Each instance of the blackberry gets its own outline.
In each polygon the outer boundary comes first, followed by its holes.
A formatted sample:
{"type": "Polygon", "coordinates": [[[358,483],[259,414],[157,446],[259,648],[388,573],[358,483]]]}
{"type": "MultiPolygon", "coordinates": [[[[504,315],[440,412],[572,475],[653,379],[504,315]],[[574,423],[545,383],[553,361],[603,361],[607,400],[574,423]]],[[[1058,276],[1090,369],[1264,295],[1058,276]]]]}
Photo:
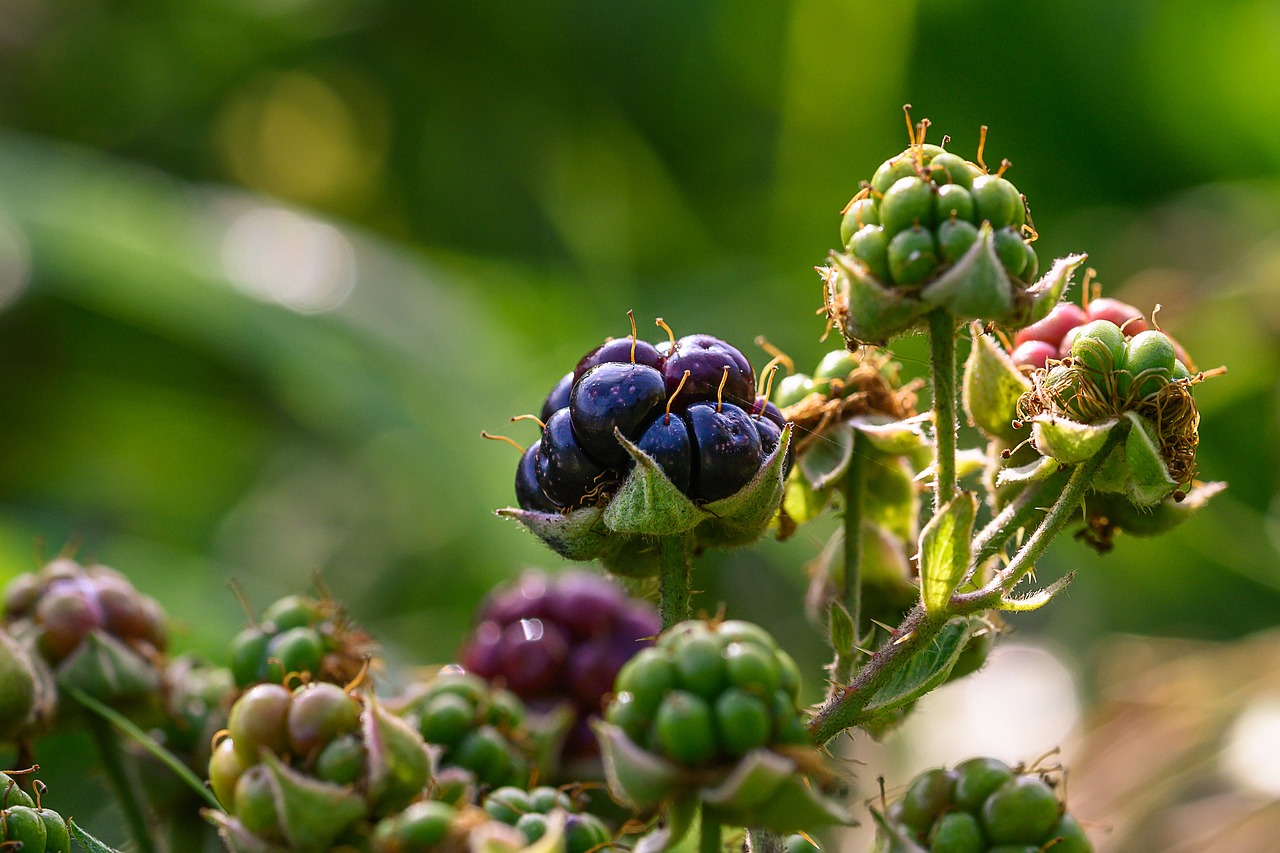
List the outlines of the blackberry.
{"type": "Polygon", "coordinates": [[[901,800],[890,805],[884,817],[895,832],[931,851],[972,851],[976,853],[1009,849],[1052,850],[1067,853],[1087,853],[1094,848],[1074,818],[1065,812],[1065,806],[1058,800],[1051,778],[1044,774],[1025,772],[992,758],[974,758],[959,764],[953,769],[938,768],[924,772],[911,783],[901,800]]]}
{"type": "Polygon", "coordinates": [[[478,609],[475,626],[459,655],[464,669],[494,684],[503,684],[534,709],[543,710],[559,704],[573,709],[574,721],[563,753],[568,760],[597,754],[598,748],[586,721],[600,713],[620,668],[639,651],[648,646],[661,627],[658,615],[649,604],[630,598],[619,585],[590,572],[571,570],[551,578],[539,572],[527,572],[515,582],[494,592],[478,609]]]}

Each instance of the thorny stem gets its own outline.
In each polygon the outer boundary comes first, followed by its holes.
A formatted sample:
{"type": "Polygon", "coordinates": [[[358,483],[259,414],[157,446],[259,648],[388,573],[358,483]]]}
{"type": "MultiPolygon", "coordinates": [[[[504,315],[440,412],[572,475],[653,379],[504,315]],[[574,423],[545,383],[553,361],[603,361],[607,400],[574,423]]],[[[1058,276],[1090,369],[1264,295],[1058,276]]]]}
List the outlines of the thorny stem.
{"type": "Polygon", "coordinates": [[[1046,487],[1045,483],[1031,483],[978,533],[973,540],[973,565],[977,566],[999,553],[1020,528],[1026,527],[1037,514],[1037,504],[1046,487]]]}
{"type": "MultiPolygon", "coordinates": [[[[843,478],[844,517],[843,532],[844,582],[839,598],[849,616],[854,629],[854,644],[858,643],[861,630],[861,586],[862,542],[861,531],[865,486],[865,464],[866,442],[859,431],[854,430],[850,461],[843,478]]],[[[839,690],[839,685],[848,680],[852,673],[856,658],[856,651],[847,652],[837,647],[831,669],[832,691],[839,690]]]]}
{"type": "Polygon", "coordinates": [[[953,594],[946,608],[929,615],[920,605],[913,607],[894,634],[840,692],[821,707],[810,723],[810,733],[816,743],[825,743],[846,729],[860,724],[862,712],[878,690],[919,651],[934,641],[948,620],[993,608],[1029,574],[1052,540],[1066,526],[1081,503],[1098,470],[1127,432],[1127,421],[1115,426],[1098,454],[1076,467],[1063,490],[1035,530],[1004,569],[977,591],[953,594]]]}
{"type": "Polygon", "coordinates": [[[665,536],[660,538],[659,608],[663,631],[690,617],[690,602],[689,579],[690,561],[687,547],[683,538],[676,536],[665,536]]]}
{"type": "Polygon", "coordinates": [[[946,310],[938,309],[928,314],[931,355],[931,375],[933,416],[935,439],[935,488],[934,511],[937,512],[954,497],[956,488],[956,437],[957,433],[956,390],[957,369],[956,346],[956,322],[946,310]]]}
{"type": "Polygon", "coordinates": [[[142,800],[135,781],[125,764],[124,755],[115,732],[107,721],[94,715],[87,715],[87,724],[98,751],[103,767],[122,810],[138,851],[142,853],[156,853],[156,848],[151,838],[149,824],[142,805],[142,800]]]}

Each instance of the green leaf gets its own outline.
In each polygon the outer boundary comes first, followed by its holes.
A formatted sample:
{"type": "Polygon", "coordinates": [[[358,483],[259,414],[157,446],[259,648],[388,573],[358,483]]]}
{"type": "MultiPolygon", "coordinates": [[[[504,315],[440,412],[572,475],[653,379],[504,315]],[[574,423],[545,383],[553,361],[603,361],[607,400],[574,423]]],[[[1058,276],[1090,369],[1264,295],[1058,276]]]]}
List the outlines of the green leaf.
{"type": "Polygon", "coordinates": [[[926,304],[944,308],[955,317],[963,319],[980,318],[994,320],[1003,320],[1012,313],[1015,305],[1014,292],[1022,289],[1012,282],[998,256],[994,244],[994,232],[989,222],[984,222],[979,230],[978,238],[966,253],[940,276],[921,290],[921,298],[926,304]]]}
{"type": "Polygon", "coordinates": [[[846,424],[838,424],[822,434],[822,440],[812,442],[803,454],[799,456],[797,463],[805,480],[815,492],[823,490],[842,479],[852,457],[854,441],[852,428],[846,424]]]}
{"type": "Polygon", "coordinates": [[[997,609],[1013,612],[1029,612],[1041,608],[1066,587],[1074,578],[1074,572],[1069,572],[1068,574],[1047,586],[1033,593],[1020,597],[1004,596],[997,609]]]}
{"type": "Polygon", "coordinates": [[[1170,476],[1162,455],[1151,434],[1154,430],[1140,415],[1129,411],[1126,415],[1132,424],[1125,442],[1125,458],[1128,464],[1130,475],[1126,490],[1129,499],[1138,507],[1151,507],[1161,502],[1177,488],[1177,484],[1170,476]]]}
{"type": "Polygon", "coordinates": [[[122,853],[117,850],[106,845],[75,824],[72,819],[68,819],[68,824],[73,838],[85,853],[122,853]]]}
{"type": "Polygon", "coordinates": [[[922,600],[926,611],[937,613],[946,607],[952,594],[968,569],[972,553],[971,541],[977,503],[973,492],[963,492],[945,505],[925,526],[921,534],[919,552],[922,600]]]}
{"type": "Polygon", "coordinates": [[[972,630],[971,620],[963,617],[958,617],[949,621],[929,645],[912,656],[911,660],[895,673],[891,679],[877,691],[862,712],[862,716],[868,719],[891,715],[895,710],[913,702],[943,682],[963,650],[972,630]]]}
{"type": "Polygon", "coordinates": [[[855,634],[855,627],[848,611],[840,601],[832,601],[829,609],[828,628],[829,642],[833,650],[846,657],[851,654],[856,641],[855,634]]]}
{"type": "Polygon", "coordinates": [[[1018,399],[1032,387],[1030,382],[995,341],[993,335],[980,334],[980,328],[975,327],[972,346],[964,370],[962,385],[962,401],[970,421],[989,437],[1014,442],[1018,441],[1018,432],[1013,427],[1018,399]]]}
{"type": "Polygon", "coordinates": [[[1043,455],[1050,456],[1063,465],[1075,465],[1090,459],[1101,450],[1112,428],[1119,422],[1111,419],[1097,424],[1086,424],[1042,413],[1034,419],[1033,440],[1036,447],[1043,455]]]}
{"type": "Polygon", "coordinates": [[[783,507],[788,517],[798,525],[807,523],[817,518],[824,512],[831,502],[832,490],[815,491],[804,476],[791,476],[786,480],[783,507]]]}
{"type": "Polygon", "coordinates": [[[653,535],[680,535],[693,529],[704,517],[697,506],[673,484],[653,459],[625,438],[615,429],[616,437],[636,463],[619,490],[608,503],[603,518],[607,527],[614,532],[653,535]]]}
{"type": "Polygon", "coordinates": [[[863,505],[865,518],[882,526],[904,541],[913,543],[918,536],[919,508],[919,489],[911,470],[904,459],[874,454],[862,468],[865,484],[863,505]]]}

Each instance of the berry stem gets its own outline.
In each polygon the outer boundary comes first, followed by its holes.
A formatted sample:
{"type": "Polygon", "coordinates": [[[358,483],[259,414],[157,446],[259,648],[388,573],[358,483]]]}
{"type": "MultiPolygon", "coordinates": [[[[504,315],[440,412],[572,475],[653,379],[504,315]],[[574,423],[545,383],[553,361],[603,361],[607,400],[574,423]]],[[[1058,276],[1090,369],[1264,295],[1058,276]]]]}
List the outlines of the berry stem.
{"type": "Polygon", "coordinates": [[[752,853],[785,853],[786,849],[784,841],[780,835],[766,830],[758,829],[749,829],[747,833],[748,841],[748,850],[752,853]]]}
{"type": "Polygon", "coordinates": [[[150,829],[136,781],[126,765],[122,748],[114,730],[106,720],[96,715],[88,715],[86,722],[112,789],[120,805],[139,853],[156,853],[156,848],[151,838],[150,829]]]}
{"type": "Polygon", "coordinates": [[[946,310],[938,309],[928,314],[931,355],[931,377],[933,418],[935,438],[935,488],[934,511],[937,512],[954,497],[956,489],[956,437],[958,425],[956,408],[957,392],[956,321],[946,310]]]}
{"type": "Polygon", "coordinates": [[[978,533],[973,540],[973,551],[972,564],[978,566],[1001,551],[1018,530],[1028,526],[1030,522],[1038,513],[1038,501],[1047,488],[1046,483],[1031,483],[978,533]]]}
{"type": "Polygon", "coordinates": [[[676,536],[665,536],[660,538],[659,600],[659,609],[663,631],[690,617],[690,600],[689,579],[690,563],[688,550],[684,538],[676,536]]]}
{"type": "MultiPolygon", "coordinates": [[[[953,594],[946,608],[929,614],[920,605],[914,606],[893,634],[847,684],[823,704],[811,721],[809,729],[815,743],[822,745],[846,729],[861,724],[863,710],[882,686],[920,651],[932,643],[949,620],[957,616],[966,616],[993,608],[1029,574],[1052,540],[1069,522],[1080,505],[1098,470],[1114,448],[1123,441],[1128,429],[1128,421],[1123,421],[1114,428],[1097,454],[1075,468],[1065,486],[1034,531],[1005,568],[978,591],[953,594]]],[[[1029,497],[1019,512],[1026,512],[1029,517],[1036,504],[1034,497],[1029,497]]],[[[1010,524],[1001,526],[1011,535],[1015,528],[1010,524]]],[[[979,535],[980,540],[993,526],[989,525],[979,535]]],[[[1001,538],[997,533],[991,533],[991,540],[1001,538]]],[[[978,563],[970,565],[971,575],[978,563]]]]}
{"type": "MultiPolygon", "coordinates": [[[[843,478],[844,521],[843,528],[844,585],[840,593],[840,600],[849,616],[854,629],[854,644],[861,641],[861,580],[862,546],[861,527],[864,510],[865,477],[864,473],[866,442],[860,431],[854,430],[850,461],[843,478]]],[[[833,695],[841,690],[840,686],[851,678],[857,657],[855,651],[846,652],[836,647],[831,673],[833,695]]]]}
{"type": "Polygon", "coordinates": [[[698,853],[722,853],[722,827],[720,822],[710,815],[704,806],[701,812],[698,853]]]}

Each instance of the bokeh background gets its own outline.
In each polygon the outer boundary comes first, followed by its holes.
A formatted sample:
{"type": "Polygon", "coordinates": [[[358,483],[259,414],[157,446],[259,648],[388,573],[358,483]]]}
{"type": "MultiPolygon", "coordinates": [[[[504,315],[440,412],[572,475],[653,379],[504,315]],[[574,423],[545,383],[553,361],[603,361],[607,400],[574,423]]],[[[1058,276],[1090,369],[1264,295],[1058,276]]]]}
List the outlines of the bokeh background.
{"type": "MultiPolygon", "coordinates": [[[[531,410],[578,356],[606,336],[627,334],[627,308],[654,341],[661,315],[681,334],[704,330],[738,343],[761,365],[768,357],[750,345],[761,334],[805,365],[825,352],[816,265],[838,241],[839,209],[882,159],[906,145],[903,102],[970,156],[986,123],[988,163],[1006,157],[1035,214],[1041,257],[1086,250],[1107,292],[1152,310],[1204,367],[1229,364],[1228,375],[1200,387],[1202,476],[1232,484],[1198,518],[1159,540],[1124,539],[1104,558],[1067,539],[1053,548],[1040,577],[1081,570],[1068,595],[1040,614],[1018,617],[1003,669],[921,712],[922,723],[875,753],[893,783],[926,762],[993,748],[978,731],[995,718],[1014,760],[1058,742],[1093,768],[1103,724],[1128,707],[1140,673],[1233,652],[1230,644],[1280,623],[1280,11],[1268,0],[1103,2],[670,2],[429,3],[399,0],[3,0],[0,16],[0,580],[71,543],[123,571],[170,608],[179,646],[217,656],[245,617],[228,583],[236,579],[258,607],[321,578],[384,643],[393,662],[449,661],[483,592],[527,564],[555,569],[559,561],[492,509],[512,502],[513,449],[480,439],[482,429],[532,441],[535,428],[507,419],[531,410]],[[1014,729],[1039,736],[1011,745],[1014,729]]],[[[1273,813],[1280,783],[1248,782],[1220,758],[1250,707],[1262,726],[1246,752],[1280,761],[1280,687],[1255,684],[1257,655],[1208,697],[1220,706],[1188,784],[1133,805],[1165,751],[1133,752],[1134,787],[1088,802],[1102,844],[1125,850],[1181,849],[1188,809],[1221,795],[1253,816],[1273,813]]],[[[805,568],[828,530],[820,525],[791,542],[709,557],[698,569],[704,600],[772,627],[817,678],[824,646],[800,610],[805,568]]],[[[894,346],[909,375],[924,375],[920,340],[894,346]]]]}

